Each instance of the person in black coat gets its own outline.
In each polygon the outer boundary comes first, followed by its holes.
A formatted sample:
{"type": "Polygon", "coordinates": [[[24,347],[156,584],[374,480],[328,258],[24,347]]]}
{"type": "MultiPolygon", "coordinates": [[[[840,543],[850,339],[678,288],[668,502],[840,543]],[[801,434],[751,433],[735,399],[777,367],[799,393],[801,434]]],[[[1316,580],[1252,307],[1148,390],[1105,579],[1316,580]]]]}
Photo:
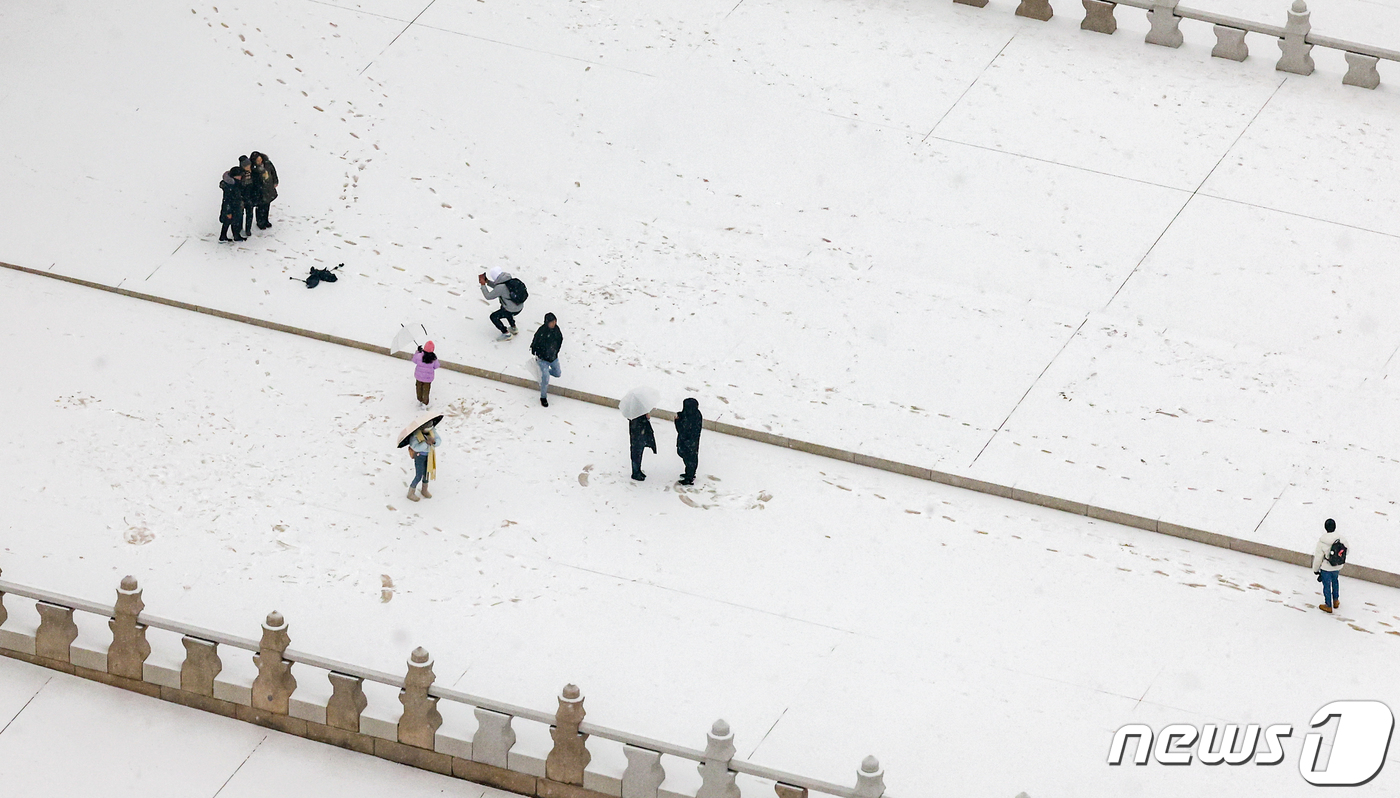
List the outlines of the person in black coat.
{"type": "Polygon", "coordinates": [[[241,219],[244,190],[240,181],[243,177],[243,170],[239,167],[234,167],[223,174],[220,184],[222,195],[220,218],[222,226],[219,241],[226,242],[230,240],[228,234],[231,227],[233,232],[232,241],[245,241],[241,233],[241,219]]]}
{"type": "Polygon", "coordinates": [[[698,462],[699,439],[703,428],[703,417],[699,409],[698,400],[692,397],[684,400],[682,410],[675,419],[677,453],[683,460],[685,471],[680,477],[679,484],[688,486],[694,484],[698,462]]]}
{"type": "Polygon", "coordinates": [[[250,154],[250,168],[254,190],[253,194],[256,222],[258,229],[267,229],[271,227],[269,219],[270,204],[277,198],[278,177],[276,169],[266,155],[260,152],[255,151],[250,154]]]}
{"type": "Polygon", "coordinates": [[[243,174],[239,181],[242,189],[242,211],[239,221],[244,237],[249,237],[253,226],[258,193],[258,189],[254,184],[251,161],[247,156],[240,156],[240,167],[243,174]]]}
{"type": "Polygon", "coordinates": [[[561,370],[558,361],[559,352],[562,345],[562,333],[558,327],[556,316],[552,313],[545,313],[544,323],[536,330],[529,350],[535,355],[540,373],[540,404],[545,407],[549,406],[547,395],[550,377],[561,377],[561,370]]]}
{"type": "Polygon", "coordinates": [[[654,453],[658,453],[654,433],[648,414],[644,414],[628,421],[631,446],[632,472],[631,478],[638,481],[644,481],[647,477],[641,470],[642,455],[645,448],[650,448],[654,453]]]}

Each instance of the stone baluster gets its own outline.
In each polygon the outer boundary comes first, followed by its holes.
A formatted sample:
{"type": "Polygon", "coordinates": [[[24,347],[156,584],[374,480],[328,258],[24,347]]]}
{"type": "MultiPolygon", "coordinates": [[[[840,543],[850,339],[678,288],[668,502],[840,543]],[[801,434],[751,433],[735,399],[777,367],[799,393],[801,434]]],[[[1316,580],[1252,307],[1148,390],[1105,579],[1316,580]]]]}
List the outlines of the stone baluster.
{"type": "Polygon", "coordinates": [[[733,733],[726,721],[720,719],[714,723],[708,735],[705,757],[698,767],[702,783],[696,794],[696,798],[739,798],[740,791],[735,781],[736,774],[729,770],[729,764],[736,752],[733,740],[733,733]]]}
{"type": "Polygon", "coordinates": [[[436,731],[443,724],[443,719],[437,708],[438,698],[427,693],[435,678],[432,659],[424,648],[418,647],[410,654],[404,689],[400,691],[399,699],[404,709],[398,724],[398,738],[401,743],[433,751],[436,731]]]}
{"type": "Polygon", "coordinates": [[[775,782],[775,792],[779,798],[809,798],[809,789],[787,784],[780,782],[775,782]]]}
{"type": "Polygon", "coordinates": [[[516,741],[516,735],[511,725],[513,716],[478,707],[474,712],[479,726],[472,739],[472,759],[477,762],[501,768],[508,768],[508,753],[516,741]]]}
{"type": "Polygon", "coordinates": [[[1114,15],[1116,4],[1105,0],[1081,0],[1085,11],[1085,17],[1080,26],[1081,30],[1084,30],[1106,34],[1113,34],[1117,27],[1114,15]]]}
{"type": "Polygon", "coordinates": [[[858,798],[879,798],[883,795],[885,788],[883,781],[884,772],[875,756],[867,756],[862,762],[857,774],[857,780],[854,791],[858,798]]]}
{"type": "Polygon", "coordinates": [[[144,675],[144,663],[151,653],[151,647],[146,638],[147,627],[136,620],[144,608],[141,589],[133,576],[128,575],[122,579],[118,590],[114,618],[108,622],[113,635],[113,641],[107,653],[107,670],[109,674],[142,681],[144,675]]]}
{"type": "Polygon", "coordinates": [[[954,0],[955,3],[973,6],[976,7],[981,8],[986,6],[989,0],[954,0]]]}
{"type": "Polygon", "coordinates": [[[1314,62],[1309,53],[1313,45],[1306,43],[1305,39],[1310,30],[1310,13],[1304,0],[1294,0],[1288,14],[1288,19],[1284,29],[1284,34],[1279,40],[1281,56],[1276,65],[1276,70],[1309,76],[1314,70],[1314,62]]]}
{"type": "Polygon", "coordinates": [[[1212,57],[1222,58],[1242,62],[1248,57],[1248,49],[1245,39],[1247,31],[1220,25],[1214,25],[1213,30],[1217,38],[1217,42],[1211,53],[1212,57]]]}
{"type": "Polygon", "coordinates": [[[558,697],[558,708],[556,712],[555,724],[550,731],[554,744],[546,759],[546,778],[557,782],[582,786],[585,769],[591,760],[591,755],[585,746],[588,735],[580,732],[579,728],[585,715],[582,694],[576,685],[567,684],[558,697]]]}
{"type": "Polygon", "coordinates": [[[186,654],[181,670],[180,684],[183,691],[207,697],[213,696],[215,678],[222,670],[222,663],[217,652],[217,643],[189,636],[183,636],[182,641],[186,654]]]}
{"type": "Polygon", "coordinates": [[[1054,14],[1049,0],[1021,0],[1016,10],[1015,15],[1042,21],[1048,21],[1054,14]]]}
{"type": "Polygon", "coordinates": [[[4,593],[0,590],[0,625],[4,624],[8,617],[8,614],[3,604],[4,593]]]}
{"type": "Polygon", "coordinates": [[[623,775],[621,787],[621,798],[658,798],[660,786],[665,781],[665,773],[660,761],[660,753],[646,749],[624,744],[623,751],[628,763],[623,775]]]}
{"type": "Polygon", "coordinates": [[[1145,38],[1145,42],[1153,44],[1175,48],[1180,47],[1184,40],[1183,36],[1179,29],[1179,25],[1181,18],[1174,13],[1179,0],[1155,0],[1152,8],[1147,11],[1149,22],[1151,27],[1145,38]]]}
{"type": "Polygon", "coordinates": [[[78,635],[78,630],[73,620],[73,612],[70,608],[41,601],[35,605],[41,620],[35,635],[35,656],[70,663],[70,646],[78,635]]]}
{"type": "MultiPolygon", "coordinates": [[[[1345,59],[1348,65],[1348,70],[1343,79],[1344,84],[1370,89],[1376,89],[1380,83],[1380,78],[1377,68],[1379,58],[1351,52],[1345,52],[1345,59]]],[[[3,619],[3,609],[0,607],[0,619],[3,619]]]]}
{"type": "MultiPolygon", "coordinates": [[[[363,678],[334,672],[329,672],[328,677],[334,693],[327,702],[327,725],[335,728],[358,733],[360,729],[361,715],[368,705],[368,701],[363,689],[363,678]]],[[[399,736],[402,740],[402,729],[399,736]]]]}
{"type": "Polygon", "coordinates": [[[259,652],[252,657],[259,673],[252,686],[252,705],[254,709],[285,715],[289,713],[289,700],[297,685],[295,677],[291,673],[292,663],[282,656],[289,645],[288,624],[278,611],[270,612],[264,623],[259,652]]]}

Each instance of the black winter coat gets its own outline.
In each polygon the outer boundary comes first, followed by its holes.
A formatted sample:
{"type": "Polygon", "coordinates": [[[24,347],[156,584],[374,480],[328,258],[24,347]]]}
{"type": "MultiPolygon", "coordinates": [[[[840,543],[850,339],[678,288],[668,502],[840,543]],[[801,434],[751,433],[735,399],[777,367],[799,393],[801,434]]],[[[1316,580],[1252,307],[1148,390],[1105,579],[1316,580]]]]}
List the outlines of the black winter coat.
{"type": "Polygon", "coordinates": [[[703,428],[703,417],[699,409],[697,399],[687,397],[684,401],[682,411],[678,413],[674,422],[677,436],[677,451],[682,457],[691,456],[698,454],[700,436],[703,428]]]}
{"type": "Polygon", "coordinates": [[[653,429],[648,416],[644,414],[629,421],[629,432],[632,452],[639,452],[648,447],[656,454],[657,448],[653,429]]]}
{"type": "Polygon", "coordinates": [[[547,323],[540,326],[533,337],[530,350],[536,357],[547,362],[552,362],[557,359],[562,343],[562,333],[557,324],[552,329],[547,323]]]}
{"type": "Polygon", "coordinates": [[[222,192],[222,201],[220,215],[220,223],[226,223],[232,222],[242,214],[244,190],[243,186],[226,172],[221,180],[219,185],[222,192]]]}
{"type": "Polygon", "coordinates": [[[252,177],[253,189],[251,193],[254,204],[263,204],[270,203],[278,197],[277,189],[278,179],[276,169],[272,163],[264,154],[261,166],[254,164],[250,167],[252,177]]]}

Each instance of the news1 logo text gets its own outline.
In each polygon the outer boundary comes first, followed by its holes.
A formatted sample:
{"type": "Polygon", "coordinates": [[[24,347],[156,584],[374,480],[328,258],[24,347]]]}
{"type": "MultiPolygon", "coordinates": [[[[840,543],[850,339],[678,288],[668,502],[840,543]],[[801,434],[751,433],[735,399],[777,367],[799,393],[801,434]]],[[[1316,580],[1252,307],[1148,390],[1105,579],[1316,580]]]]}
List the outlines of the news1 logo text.
{"type": "MultiPolygon", "coordinates": [[[[1128,724],[1115,731],[1108,755],[1109,766],[1135,765],[1144,766],[1153,760],[1165,766],[1187,766],[1197,763],[1208,766],[1279,765],[1287,757],[1282,740],[1293,736],[1292,724],[1203,725],[1171,724],[1156,732],[1145,724],[1128,724]],[[1135,743],[1132,758],[1126,758],[1129,740],[1135,743]]],[[[1317,730],[1335,722],[1329,756],[1322,757],[1323,734],[1309,731],[1304,738],[1298,769],[1303,779],[1316,786],[1360,786],[1376,778],[1384,765],[1394,727],[1394,716],[1384,703],[1371,700],[1332,701],[1314,713],[1309,725],[1317,730]]]]}

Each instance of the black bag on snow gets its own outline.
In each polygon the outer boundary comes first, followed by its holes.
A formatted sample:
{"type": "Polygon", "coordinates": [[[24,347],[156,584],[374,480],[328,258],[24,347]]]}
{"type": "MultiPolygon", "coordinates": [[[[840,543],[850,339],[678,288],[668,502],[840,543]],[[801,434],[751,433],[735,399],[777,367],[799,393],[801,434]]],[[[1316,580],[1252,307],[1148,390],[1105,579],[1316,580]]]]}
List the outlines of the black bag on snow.
{"type": "Polygon", "coordinates": [[[519,278],[510,278],[505,283],[509,297],[512,302],[518,304],[523,304],[528,298],[528,291],[525,284],[519,278]]]}
{"type": "Polygon", "coordinates": [[[1341,566],[1345,564],[1347,554],[1347,550],[1345,546],[1340,540],[1335,540],[1332,545],[1327,556],[1327,563],[1333,566],[1341,566]]]}
{"type": "MultiPolygon", "coordinates": [[[[314,288],[321,282],[337,282],[337,275],[331,270],[321,268],[311,267],[309,276],[303,280],[307,288],[314,288]]],[[[296,281],[302,282],[301,278],[289,278],[296,281]]],[[[335,269],[341,268],[345,265],[341,263],[335,269]]]]}

